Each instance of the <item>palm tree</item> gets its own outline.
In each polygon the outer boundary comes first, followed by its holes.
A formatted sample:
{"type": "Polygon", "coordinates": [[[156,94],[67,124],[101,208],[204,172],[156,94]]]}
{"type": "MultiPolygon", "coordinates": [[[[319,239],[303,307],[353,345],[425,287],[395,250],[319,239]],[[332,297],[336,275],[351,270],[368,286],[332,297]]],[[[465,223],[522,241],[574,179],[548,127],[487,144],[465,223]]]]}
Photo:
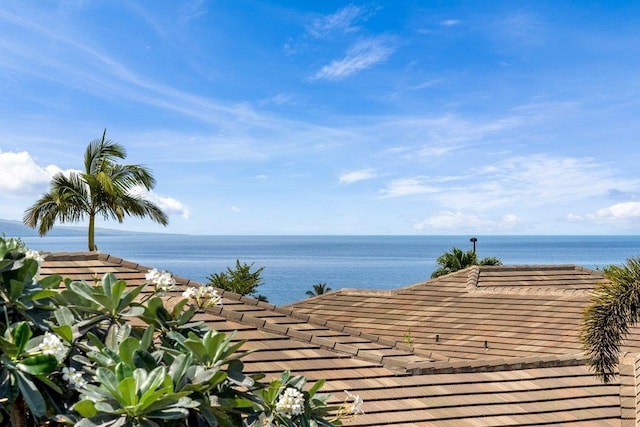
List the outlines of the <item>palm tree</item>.
{"type": "Polygon", "coordinates": [[[312,297],[320,295],[325,294],[331,291],[331,290],[330,286],[329,288],[326,283],[320,283],[313,285],[312,290],[305,291],[307,296],[312,297]]]}
{"type": "Polygon", "coordinates": [[[57,220],[61,223],[81,221],[88,217],[89,221],[88,236],[88,247],[90,251],[96,250],[95,239],[95,220],[97,215],[105,219],[117,219],[121,224],[125,216],[149,217],[154,221],[164,225],[168,225],[168,217],[159,207],[144,198],[137,190],[142,187],[149,191],[155,186],[155,180],[150,170],[141,165],[120,165],[117,160],[126,158],[126,151],[124,147],[106,138],[106,128],[101,138],[90,142],[84,154],[84,172],[71,172],[68,176],[62,173],[56,174],[52,179],[49,192],[42,195],[35,204],[26,210],[23,219],[24,224],[32,228],[38,226],[38,232],[42,236],[52,229],[57,220]]]}
{"type": "Polygon", "coordinates": [[[640,318],[640,257],[627,259],[625,264],[621,266],[610,266],[603,269],[607,281],[597,285],[594,290],[590,305],[585,310],[579,336],[591,365],[596,375],[606,383],[614,378],[620,352],[621,343],[628,333],[630,327],[636,324],[640,318]]]}
{"type": "Polygon", "coordinates": [[[474,250],[470,250],[465,252],[458,248],[454,247],[449,252],[445,252],[437,258],[437,264],[440,266],[432,273],[431,278],[435,278],[441,276],[466,268],[473,265],[502,265],[500,259],[493,257],[486,257],[479,260],[474,250]]]}

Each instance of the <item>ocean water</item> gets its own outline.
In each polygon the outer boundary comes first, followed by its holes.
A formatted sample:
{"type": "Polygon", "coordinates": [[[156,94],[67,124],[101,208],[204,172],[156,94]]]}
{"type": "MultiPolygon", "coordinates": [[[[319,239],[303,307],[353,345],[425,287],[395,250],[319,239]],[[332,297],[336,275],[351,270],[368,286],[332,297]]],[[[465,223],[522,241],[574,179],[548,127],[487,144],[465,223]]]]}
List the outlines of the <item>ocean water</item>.
{"type": "MultiPolygon", "coordinates": [[[[208,275],[234,268],[236,260],[249,264],[254,263],[254,269],[265,267],[262,273],[264,281],[258,290],[272,303],[281,305],[304,299],[314,284],[325,283],[334,290],[343,288],[392,289],[427,280],[436,266],[436,257],[455,246],[468,251],[472,246],[467,236],[200,236],[161,234],[98,235],[96,239],[101,252],[198,281],[205,282],[208,275]]],[[[505,265],[539,264],[573,264],[593,269],[613,264],[622,264],[626,259],[640,255],[640,236],[477,236],[476,250],[479,257],[492,256],[500,258],[505,265]]],[[[86,238],[77,236],[69,237],[23,237],[24,242],[32,249],[48,251],[86,251],[86,238]]]]}

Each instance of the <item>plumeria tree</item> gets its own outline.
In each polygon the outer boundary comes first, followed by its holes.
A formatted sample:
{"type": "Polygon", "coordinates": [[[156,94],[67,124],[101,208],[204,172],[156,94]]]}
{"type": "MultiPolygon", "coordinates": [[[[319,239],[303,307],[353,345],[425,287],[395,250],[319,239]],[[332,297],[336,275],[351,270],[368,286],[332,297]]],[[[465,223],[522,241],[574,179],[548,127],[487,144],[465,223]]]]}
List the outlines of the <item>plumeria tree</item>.
{"type": "Polygon", "coordinates": [[[308,388],[305,378],[285,372],[278,378],[266,382],[263,374],[246,374],[241,360],[243,341],[233,341],[233,335],[214,331],[202,322],[193,320],[196,312],[221,303],[217,289],[207,285],[185,289],[182,300],[169,309],[160,295],[177,289],[171,273],[151,269],[146,276],[147,283],[131,288],[112,274],[106,274],[92,284],[54,276],[38,277],[42,258],[39,253],[26,249],[20,240],[1,238],[0,243],[0,412],[0,424],[23,427],[72,425],[86,427],[297,426],[324,426],[341,425],[345,420],[362,413],[362,400],[357,396],[349,394],[342,405],[328,406],[329,395],[319,392],[324,382],[318,381],[308,388]],[[149,286],[155,291],[146,295],[141,292],[149,286]]]}

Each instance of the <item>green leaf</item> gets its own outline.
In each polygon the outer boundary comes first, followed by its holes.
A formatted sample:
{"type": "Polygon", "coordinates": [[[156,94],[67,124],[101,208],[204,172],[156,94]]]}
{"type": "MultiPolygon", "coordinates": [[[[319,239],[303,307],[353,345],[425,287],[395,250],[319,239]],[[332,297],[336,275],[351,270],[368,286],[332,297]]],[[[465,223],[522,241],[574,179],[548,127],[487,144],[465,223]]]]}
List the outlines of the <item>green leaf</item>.
{"type": "Polygon", "coordinates": [[[119,280],[112,284],[110,293],[105,292],[105,296],[110,297],[111,299],[111,306],[113,311],[116,312],[120,311],[120,304],[122,295],[126,288],[126,282],[122,280],[119,280]]]}
{"type": "Polygon", "coordinates": [[[6,339],[2,337],[0,337],[0,349],[5,355],[9,357],[13,357],[17,356],[18,352],[17,353],[17,348],[13,342],[6,339]]]}
{"type": "Polygon", "coordinates": [[[29,298],[29,300],[35,301],[43,299],[50,298],[57,295],[59,291],[53,290],[49,290],[45,289],[36,292],[32,294],[29,298]]]}
{"type": "MultiPolygon", "coordinates": [[[[92,329],[108,318],[106,315],[95,315],[78,323],[72,327],[74,339],[78,339],[88,333],[92,329]]],[[[99,339],[97,341],[101,344],[97,347],[103,346],[99,339]]],[[[96,336],[91,333],[89,337],[91,340],[91,336],[96,336]]]]}
{"type": "Polygon", "coordinates": [[[51,276],[46,276],[38,281],[38,284],[44,288],[45,289],[57,289],[62,281],[62,280],[61,276],[57,275],[49,275],[51,276]]]}
{"type": "Polygon", "coordinates": [[[158,361],[154,358],[152,354],[145,350],[136,350],[133,355],[132,362],[133,360],[133,365],[137,368],[142,368],[146,370],[151,370],[157,366],[158,366],[158,361]]]}
{"type": "MultiPolygon", "coordinates": [[[[132,289],[122,296],[120,297],[119,302],[117,302],[118,311],[122,311],[131,304],[134,300],[142,291],[148,284],[144,283],[132,289]]],[[[126,283],[123,280],[122,283],[126,283]]]]}
{"type": "Polygon", "coordinates": [[[7,271],[11,271],[14,263],[14,260],[8,259],[4,259],[0,260],[0,273],[7,271]]]}
{"type": "Polygon", "coordinates": [[[136,369],[134,376],[137,372],[139,374],[138,379],[138,385],[139,389],[142,393],[146,393],[150,390],[154,390],[158,388],[164,382],[166,374],[166,368],[163,366],[159,366],[147,374],[146,372],[141,369],[136,369]]]}
{"type": "MultiPolygon", "coordinates": [[[[111,296],[113,293],[112,288],[115,283],[119,281],[118,280],[114,273],[110,272],[105,274],[104,274],[101,280],[102,292],[103,295],[111,296]]],[[[114,306],[115,308],[115,303],[114,306]]]]}
{"type": "MultiPolygon", "coordinates": [[[[69,289],[76,293],[80,296],[87,300],[95,303],[100,306],[104,306],[103,301],[105,303],[104,296],[97,293],[98,291],[85,282],[76,281],[69,283],[69,289]],[[101,301],[98,297],[99,297],[103,297],[101,301]]],[[[110,300],[107,301],[107,305],[110,300]]]]}
{"type": "Polygon", "coordinates": [[[14,301],[18,299],[22,294],[24,290],[25,286],[25,283],[19,280],[12,279],[9,281],[8,292],[10,300],[14,301]]]}
{"type": "Polygon", "coordinates": [[[63,390],[56,383],[51,380],[49,376],[45,375],[38,375],[37,377],[39,381],[40,381],[46,385],[60,395],[62,395],[63,394],[63,390]]]}
{"type": "Polygon", "coordinates": [[[65,341],[69,343],[73,342],[73,331],[71,326],[64,324],[66,325],[58,326],[53,326],[51,329],[61,338],[65,341]]]}
{"type": "Polygon", "coordinates": [[[86,399],[80,401],[73,405],[73,409],[80,414],[83,418],[89,418],[95,416],[97,413],[93,400],[86,399]]]}
{"type": "Polygon", "coordinates": [[[125,310],[120,313],[123,317],[138,317],[142,316],[145,312],[144,308],[140,306],[133,306],[125,310]]]}
{"type": "Polygon", "coordinates": [[[46,412],[46,404],[43,397],[33,382],[25,374],[20,371],[15,371],[15,378],[16,378],[18,387],[25,401],[31,412],[37,417],[43,417],[46,412]]]}
{"type": "MultiPolygon", "coordinates": [[[[74,427],[123,427],[127,424],[126,417],[118,415],[106,414],[100,414],[90,418],[83,418],[80,422],[76,423],[74,427]]],[[[129,423],[128,427],[133,427],[133,424],[129,423]]]]}
{"type": "Polygon", "coordinates": [[[182,353],[177,356],[170,365],[168,374],[172,379],[175,384],[180,384],[181,380],[185,375],[192,362],[192,357],[190,353],[182,353]]]}
{"type": "Polygon", "coordinates": [[[151,324],[150,326],[146,328],[142,337],[140,341],[139,349],[145,350],[149,349],[153,342],[155,329],[151,324]]]}
{"type": "Polygon", "coordinates": [[[120,395],[118,387],[118,382],[115,373],[106,368],[100,367],[96,371],[96,377],[99,382],[117,399],[120,395]]]}
{"type": "Polygon", "coordinates": [[[154,418],[159,418],[169,420],[169,419],[174,420],[182,419],[187,417],[189,413],[187,409],[181,408],[168,408],[157,411],[148,414],[149,417],[154,418]]]}
{"type": "Polygon", "coordinates": [[[26,322],[20,322],[14,326],[12,332],[12,336],[13,342],[16,347],[16,356],[20,355],[24,350],[28,342],[32,335],[32,332],[29,326],[26,322]]]}
{"type": "Polygon", "coordinates": [[[317,391],[321,389],[324,385],[326,381],[323,379],[316,381],[316,383],[310,388],[309,393],[310,397],[313,397],[317,391]]]}
{"type": "Polygon", "coordinates": [[[136,379],[133,377],[129,377],[122,380],[118,385],[118,389],[120,398],[118,400],[122,406],[133,406],[138,404],[138,397],[136,393],[136,379]]]}
{"type": "Polygon", "coordinates": [[[139,349],[140,344],[139,340],[133,337],[128,337],[120,344],[118,352],[121,360],[125,363],[129,365],[133,365],[133,355],[135,351],[139,349]]]}
{"type": "Polygon", "coordinates": [[[56,320],[59,325],[69,325],[71,326],[75,324],[75,318],[72,312],[67,306],[61,305],[54,311],[54,316],[56,320]]]}
{"type": "Polygon", "coordinates": [[[16,365],[17,369],[18,369],[31,375],[43,375],[51,373],[58,366],[58,362],[56,358],[50,354],[45,355],[38,355],[29,357],[22,360],[16,365]]]}
{"type": "Polygon", "coordinates": [[[127,378],[132,377],[133,377],[133,371],[130,365],[129,364],[120,362],[116,366],[115,371],[116,377],[116,381],[120,382],[127,378]]]}

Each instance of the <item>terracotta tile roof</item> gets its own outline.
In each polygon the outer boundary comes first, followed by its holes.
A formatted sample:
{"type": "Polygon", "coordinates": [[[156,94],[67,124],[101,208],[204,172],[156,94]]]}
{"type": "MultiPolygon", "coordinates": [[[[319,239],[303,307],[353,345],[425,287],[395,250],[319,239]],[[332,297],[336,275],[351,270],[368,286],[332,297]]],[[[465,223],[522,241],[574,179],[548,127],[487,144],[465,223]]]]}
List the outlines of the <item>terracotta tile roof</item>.
{"type": "MultiPolygon", "coordinates": [[[[228,332],[237,331],[234,339],[247,341],[243,349],[254,351],[244,358],[247,371],[276,375],[285,370],[304,375],[311,380],[328,379],[325,390],[334,393],[335,402],[345,398],[344,389],[359,394],[365,401],[365,414],[350,422],[354,426],[406,426],[579,425],[620,426],[639,418],[635,385],[639,364],[637,355],[630,354],[621,359],[621,383],[600,384],[585,366],[575,339],[579,315],[586,301],[586,292],[602,277],[599,273],[573,267],[474,268],[396,291],[376,292],[342,290],[284,307],[278,307],[228,292],[223,294],[223,306],[200,312],[197,316],[216,330],[228,332]]],[[[113,272],[132,286],[143,283],[147,267],[104,254],[92,253],[57,253],[46,256],[42,272],[91,282],[95,274],[113,272]]],[[[195,286],[195,282],[177,277],[178,286],[195,286]]],[[[177,292],[167,297],[169,303],[177,301],[181,294],[177,292]]]]}
{"type": "MultiPolygon", "coordinates": [[[[605,278],[601,273],[574,266],[520,266],[514,267],[476,266],[445,276],[392,291],[379,292],[344,290],[329,293],[313,299],[300,301],[287,307],[297,312],[317,316],[395,341],[410,341],[415,348],[437,360],[462,359],[484,359],[494,357],[525,357],[558,354],[572,354],[582,351],[577,336],[584,308],[588,302],[591,289],[605,278]]],[[[640,352],[640,343],[635,336],[627,341],[627,350],[640,352]]]]}

